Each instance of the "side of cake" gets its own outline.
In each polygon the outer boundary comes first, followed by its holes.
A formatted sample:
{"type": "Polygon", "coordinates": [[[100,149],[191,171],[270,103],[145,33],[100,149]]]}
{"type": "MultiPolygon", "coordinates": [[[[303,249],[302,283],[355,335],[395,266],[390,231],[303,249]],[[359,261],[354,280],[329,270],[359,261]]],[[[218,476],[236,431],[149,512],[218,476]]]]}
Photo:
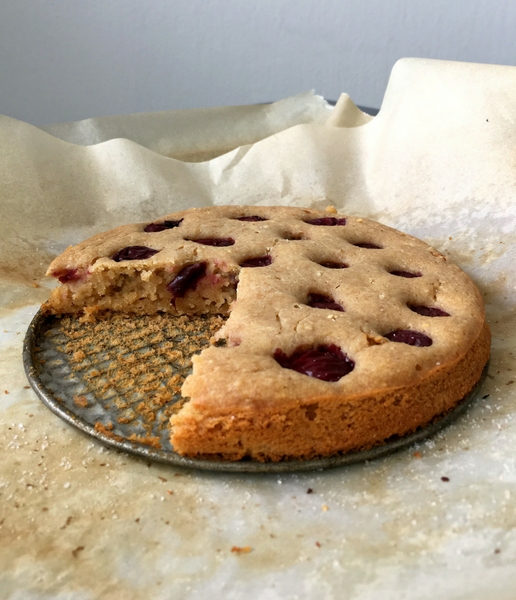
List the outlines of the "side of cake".
{"type": "Polygon", "coordinates": [[[450,411],[476,384],[489,357],[490,338],[481,295],[469,277],[428,244],[371,220],[300,208],[227,206],[192,209],[169,215],[151,223],[124,226],[96,236],[62,253],[47,270],[63,284],[54,290],[43,309],[52,314],[78,313],[94,318],[95,312],[109,310],[152,315],[162,311],[173,315],[213,313],[230,314],[217,336],[226,346],[212,346],[193,358],[193,372],[185,381],[182,392],[187,401],[171,420],[171,443],[180,455],[238,460],[247,457],[260,460],[304,459],[371,447],[391,437],[404,435],[450,411]]]}

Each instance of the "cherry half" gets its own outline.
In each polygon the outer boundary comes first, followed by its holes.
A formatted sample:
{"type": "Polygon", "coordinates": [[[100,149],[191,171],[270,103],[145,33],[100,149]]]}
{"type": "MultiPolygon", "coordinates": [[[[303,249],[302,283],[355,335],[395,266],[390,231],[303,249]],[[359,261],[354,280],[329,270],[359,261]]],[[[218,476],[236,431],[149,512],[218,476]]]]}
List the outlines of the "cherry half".
{"type": "Polygon", "coordinates": [[[321,266],[327,268],[333,269],[337,269],[348,268],[348,264],[331,261],[324,261],[326,262],[317,263],[321,266]]]}
{"type": "Polygon", "coordinates": [[[416,273],[400,270],[393,270],[395,271],[390,271],[390,274],[395,276],[407,278],[414,278],[421,277],[423,273],[416,272],[416,273]]]}
{"type": "Polygon", "coordinates": [[[385,335],[384,337],[393,342],[405,343],[406,344],[417,347],[426,347],[431,346],[433,342],[430,337],[420,332],[408,330],[395,330],[385,335]]]}
{"type": "Polygon", "coordinates": [[[191,241],[200,244],[210,246],[218,247],[222,247],[231,246],[235,244],[235,240],[230,237],[226,238],[213,238],[191,239],[186,241],[191,241]]]}
{"type": "Polygon", "coordinates": [[[413,305],[407,304],[408,308],[412,311],[423,316],[432,317],[444,317],[451,316],[447,312],[441,309],[436,307],[432,307],[421,305],[413,305]]]}
{"type": "Polygon", "coordinates": [[[305,221],[308,224],[318,226],[342,226],[346,225],[346,218],[326,217],[319,217],[321,218],[316,218],[305,221]]]}
{"type": "Polygon", "coordinates": [[[323,295],[319,294],[311,293],[308,297],[307,305],[314,308],[327,309],[339,311],[344,313],[344,308],[330,297],[323,295]]]}
{"type": "Polygon", "coordinates": [[[64,269],[53,272],[52,276],[58,279],[62,284],[66,283],[70,281],[75,281],[80,280],[81,276],[78,269],[75,268],[71,269],[64,269]]]}
{"type": "Polygon", "coordinates": [[[139,260],[146,259],[151,257],[159,252],[158,250],[143,246],[129,246],[119,250],[110,258],[116,262],[119,262],[129,260],[139,260]]]}
{"type": "Polygon", "coordinates": [[[309,350],[298,350],[288,357],[281,349],[276,349],[273,356],[280,366],[327,382],[335,382],[351,372],[354,368],[355,362],[346,355],[338,346],[332,344],[327,346],[323,345],[317,347],[309,350]]]}
{"type": "Polygon", "coordinates": [[[171,229],[178,227],[184,219],[178,220],[166,220],[160,223],[150,223],[144,228],[144,232],[159,232],[164,230],[171,229]]]}
{"type": "Polygon", "coordinates": [[[269,266],[272,262],[272,256],[268,255],[263,255],[265,256],[261,256],[247,259],[241,263],[240,262],[240,267],[260,267],[269,266]]]}
{"type": "Polygon", "coordinates": [[[174,278],[167,286],[167,290],[172,294],[173,298],[182,298],[189,289],[195,290],[196,287],[199,280],[205,275],[207,267],[207,262],[197,262],[183,267],[174,278]]]}

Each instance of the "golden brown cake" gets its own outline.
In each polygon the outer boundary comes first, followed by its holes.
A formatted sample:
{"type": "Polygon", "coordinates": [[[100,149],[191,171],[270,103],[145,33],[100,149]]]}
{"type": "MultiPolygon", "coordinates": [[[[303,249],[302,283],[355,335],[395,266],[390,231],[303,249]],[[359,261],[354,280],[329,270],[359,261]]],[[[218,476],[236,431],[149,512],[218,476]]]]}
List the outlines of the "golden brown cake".
{"type": "Polygon", "coordinates": [[[428,244],[374,221],[303,208],[222,206],[187,210],[144,224],[127,225],[99,235],[66,250],[49,267],[48,273],[62,282],[43,307],[52,314],[94,313],[107,310],[150,315],[163,312],[179,315],[213,313],[230,314],[217,336],[226,346],[212,345],[193,358],[193,372],[186,380],[181,391],[187,400],[171,420],[171,442],[178,453],[193,457],[219,457],[230,461],[248,457],[259,460],[306,459],[372,447],[394,436],[402,436],[449,412],[476,384],[489,357],[490,338],[481,295],[469,277],[428,244]]]}

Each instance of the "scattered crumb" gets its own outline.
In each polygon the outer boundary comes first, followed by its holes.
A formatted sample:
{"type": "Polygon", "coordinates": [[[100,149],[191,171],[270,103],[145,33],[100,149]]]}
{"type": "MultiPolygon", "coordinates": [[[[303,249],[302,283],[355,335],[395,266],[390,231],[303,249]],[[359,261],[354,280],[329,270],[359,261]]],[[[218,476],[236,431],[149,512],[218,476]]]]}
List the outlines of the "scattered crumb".
{"type": "Polygon", "coordinates": [[[72,551],[72,555],[76,558],[78,557],[79,553],[83,551],[85,547],[83,546],[79,546],[72,551]]]}
{"type": "Polygon", "coordinates": [[[74,403],[78,406],[83,408],[88,406],[88,400],[85,396],[79,395],[75,395],[74,398],[74,403]]]}
{"type": "Polygon", "coordinates": [[[329,507],[325,504],[323,504],[321,508],[323,512],[324,511],[325,512],[329,510],[329,507]]]}
{"type": "Polygon", "coordinates": [[[413,457],[417,459],[421,459],[422,457],[421,453],[418,451],[417,451],[413,453],[413,457]]]}
{"type": "Polygon", "coordinates": [[[240,554],[246,554],[251,552],[252,550],[253,549],[249,546],[240,547],[238,546],[234,546],[231,548],[231,552],[233,553],[240,554]]]}
{"type": "Polygon", "coordinates": [[[308,488],[306,493],[308,494],[312,494],[314,490],[312,488],[308,488]]]}
{"type": "Polygon", "coordinates": [[[316,541],[315,544],[319,549],[321,546],[320,542],[316,541]]]}
{"type": "Polygon", "coordinates": [[[161,449],[161,445],[160,438],[156,436],[144,436],[133,434],[126,438],[130,441],[149,446],[157,449],[161,449]]]}

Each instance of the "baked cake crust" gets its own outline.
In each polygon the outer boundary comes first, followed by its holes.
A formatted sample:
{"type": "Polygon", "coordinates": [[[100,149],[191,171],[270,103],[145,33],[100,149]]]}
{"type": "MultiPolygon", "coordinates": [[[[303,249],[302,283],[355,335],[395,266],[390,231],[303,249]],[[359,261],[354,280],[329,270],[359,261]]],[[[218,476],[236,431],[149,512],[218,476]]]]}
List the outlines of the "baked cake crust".
{"type": "Polygon", "coordinates": [[[236,460],[247,457],[259,460],[305,459],[372,447],[395,435],[405,435],[452,409],[476,384],[489,357],[490,338],[481,295],[467,275],[428,244],[373,221],[302,208],[225,206],[194,209],[168,215],[152,223],[128,225],[100,234],[64,251],[47,270],[64,284],[54,290],[44,308],[49,314],[86,313],[109,310],[148,314],[163,312],[174,314],[231,313],[217,336],[227,347],[212,346],[193,358],[193,373],[184,382],[182,393],[188,400],[171,420],[171,443],[182,455],[236,460]],[[312,368],[311,375],[293,359],[308,352],[330,353],[330,361],[348,365],[333,381],[312,368]]]}

